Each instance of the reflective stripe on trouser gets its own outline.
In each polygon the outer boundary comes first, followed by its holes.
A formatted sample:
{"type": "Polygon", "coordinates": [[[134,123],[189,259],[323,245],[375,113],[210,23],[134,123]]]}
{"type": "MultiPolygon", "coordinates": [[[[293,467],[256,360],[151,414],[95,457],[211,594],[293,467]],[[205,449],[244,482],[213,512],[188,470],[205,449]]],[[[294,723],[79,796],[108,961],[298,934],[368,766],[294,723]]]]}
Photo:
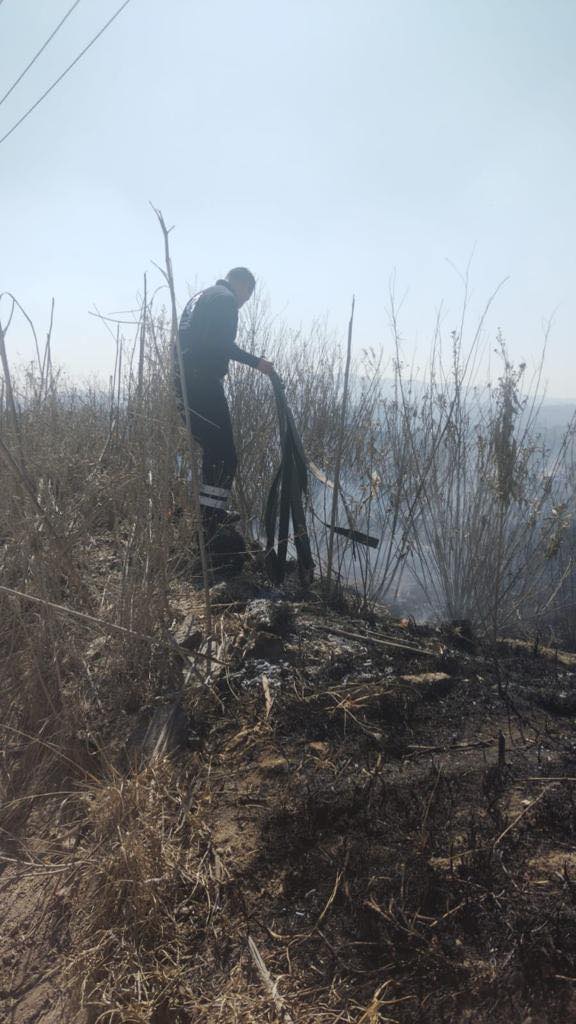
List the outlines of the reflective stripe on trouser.
{"type": "Polygon", "coordinates": [[[216,498],[226,502],[229,498],[230,492],[229,488],[218,487],[202,482],[200,489],[202,494],[216,498]]]}
{"type": "Polygon", "coordinates": [[[199,500],[201,506],[208,508],[213,508],[226,513],[227,507],[227,498],[215,498],[208,496],[204,493],[200,493],[199,500]]]}

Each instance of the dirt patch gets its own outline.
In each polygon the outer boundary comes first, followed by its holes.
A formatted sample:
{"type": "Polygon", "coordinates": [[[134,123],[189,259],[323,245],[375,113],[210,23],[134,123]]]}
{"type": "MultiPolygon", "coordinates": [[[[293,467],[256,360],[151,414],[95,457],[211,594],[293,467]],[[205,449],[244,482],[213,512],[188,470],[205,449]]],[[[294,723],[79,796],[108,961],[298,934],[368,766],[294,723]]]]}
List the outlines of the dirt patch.
{"type": "Polygon", "coordinates": [[[65,1020],[75,1024],[84,1024],[84,1016],[72,1006],[66,994],[65,955],[69,947],[70,891],[60,869],[51,875],[32,865],[8,865],[1,876],[0,897],[2,908],[2,928],[0,934],[0,1019],[7,1024],[60,1024],[65,1020]]]}

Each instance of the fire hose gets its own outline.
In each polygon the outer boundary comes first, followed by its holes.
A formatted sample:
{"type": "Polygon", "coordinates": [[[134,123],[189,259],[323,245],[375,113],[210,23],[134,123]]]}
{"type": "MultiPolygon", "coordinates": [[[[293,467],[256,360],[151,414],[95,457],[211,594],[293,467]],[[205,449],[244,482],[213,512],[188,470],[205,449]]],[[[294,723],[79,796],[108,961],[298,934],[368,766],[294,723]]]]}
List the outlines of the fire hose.
{"type": "MultiPolygon", "coordinates": [[[[309,586],[313,579],[314,567],[303,502],[308,494],[309,470],[324,486],[333,487],[328,478],[307,459],[294,419],[286,398],[284,386],[278,374],[274,372],[270,376],[275,396],[279,424],[281,451],[281,461],[270,488],[265,509],[264,522],[266,533],[266,568],[271,579],[275,582],[282,582],[285,576],[291,523],[300,579],[303,586],[309,586]]],[[[375,548],[379,545],[379,540],[355,529],[347,503],[340,490],[340,495],[350,524],[348,528],[335,527],[335,534],[352,539],[353,543],[375,548]]]]}

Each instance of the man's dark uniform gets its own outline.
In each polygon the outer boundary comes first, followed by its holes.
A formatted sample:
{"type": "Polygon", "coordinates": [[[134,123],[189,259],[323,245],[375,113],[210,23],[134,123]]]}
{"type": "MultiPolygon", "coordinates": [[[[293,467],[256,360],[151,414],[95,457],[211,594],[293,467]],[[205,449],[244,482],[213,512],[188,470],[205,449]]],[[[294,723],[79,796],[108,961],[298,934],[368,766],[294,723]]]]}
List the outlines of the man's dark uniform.
{"type": "Polygon", "coordinates": [[[219,280],[216,284],[189,301],[182,314],[179,327],[179,340],[182,353],[192,434],[202,448],[203,454],[200,501],[206,523],[215,526],[225,517],[230,491],[237,467],[237,459],[228,404],[223,387],[223,379],[228,372],[230,359],[256,368],[260,358],[240,349],[235,341],[238,328],[238,303],[234,293],[225,280],[219,280]]]}

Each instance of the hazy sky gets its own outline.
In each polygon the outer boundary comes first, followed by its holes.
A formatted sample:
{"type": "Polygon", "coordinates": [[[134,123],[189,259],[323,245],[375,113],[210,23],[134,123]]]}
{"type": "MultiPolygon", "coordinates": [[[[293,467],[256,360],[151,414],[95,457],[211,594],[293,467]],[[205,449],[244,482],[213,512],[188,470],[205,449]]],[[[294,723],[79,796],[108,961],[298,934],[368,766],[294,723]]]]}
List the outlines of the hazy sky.
{"type": "MultiPolygon", "coordinates": [[[[70,75],[0,149],[0,290],[12,290],[44,330],[52,294],[56,299],[55,357],[80,375],[111,370],[113,345],[104,329],[87,312],[96,303],[103,312],[132,306],[145,269],[159,277],[149,261],[162,258],[161,238],[147,200],[162,208],[170,225],[179,300],[187,298],[187,283],[208,284],[234,264],[248,264],[267,287],[274,309],[295,325],[325,313],[336,327],[345,328],[351,292],[358,296],[357,345],[386,343],[388,281],[395,270],[399,292],[407,294],[402,315],[407,353],[425,351],[438,305],[445,301],[447,329],[455,323],[462,289],[448,260],[464,268],[472,251],[473,310],[478,310],[500,279],[511,275],[488,324],[493,332],[501,325],[514,358],[534,361],[542,338],[542,320],[557,310],[547,366],[550,395],[575,396],[576,252],[576,0],[294,0],[286,4],[265,0],[134,0],[70,75]]],[[[0,108],[1,136],[112,14],[121,0],[84,0],[26,79],[0,108]]],[[[0,7],[0,96],[71,5],[71,0],[4,0],[0,7]]],[[[9,333],[10,351],[27,357],[32,349],[19,325],[9,333]]]]}

